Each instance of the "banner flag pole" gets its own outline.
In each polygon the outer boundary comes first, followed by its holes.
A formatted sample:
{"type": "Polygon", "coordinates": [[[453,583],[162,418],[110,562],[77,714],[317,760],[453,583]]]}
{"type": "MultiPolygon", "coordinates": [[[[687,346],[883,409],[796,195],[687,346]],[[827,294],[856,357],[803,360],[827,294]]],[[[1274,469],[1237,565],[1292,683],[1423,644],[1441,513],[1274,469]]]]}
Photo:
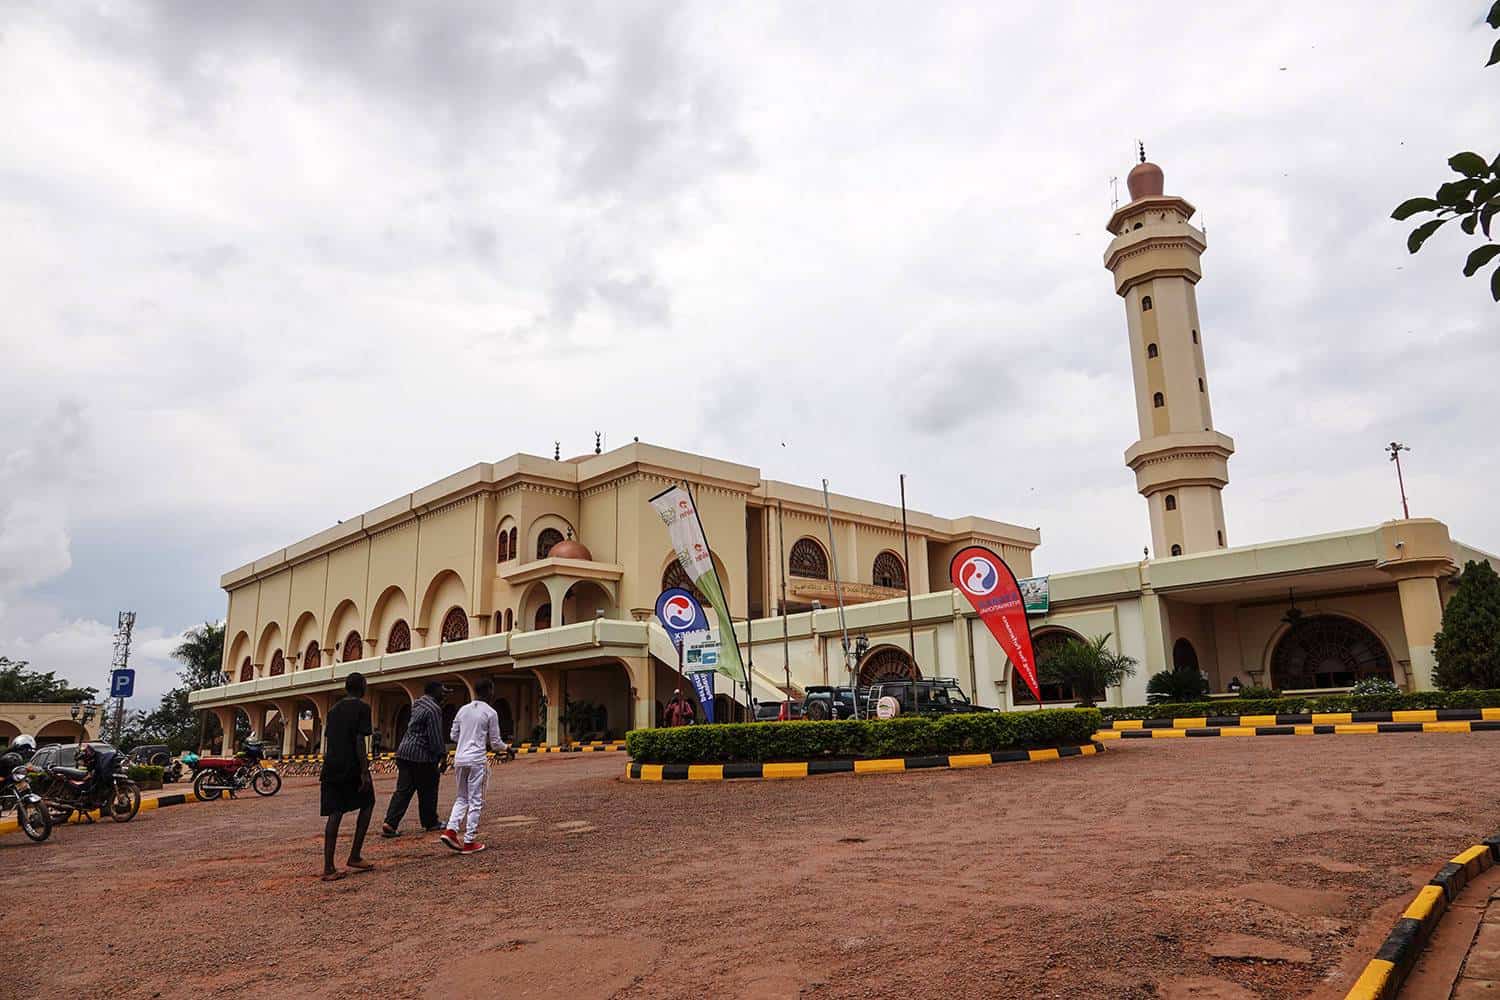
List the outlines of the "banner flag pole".
{"type": "Polygon", "coordinates": [[[857,719],[861,717],[858,694],[855,678],[855,666],[850,660],[850,645],[845,615],[836,544],[831,513],[827,478],[822,483],[830,551],[833,564],[833,573],[845,664],[850,676],[853,717],[857,719]]]}
{"type": "Polygon", "coordinates": [[[920,668],[917,660],[915,643],[911,583],[911,571],[905,490],[905,477],[904,473],[899,476],[902,520],[903,562],[909,644],[909,649],[913,666],[920,677],[920,668]]]}
{"type": "Polygon", "coordinates": [[[790,676],[790,653],[786,574],[786,556],[783,501],[777,500],[778,527],[778,562],[780,574],[781,605],[779,609],[783,624],[783,640],[785,683],[786,687],[784,692],[786,700],[787,722],[792,720],[792,686],[790,676]]]}
{"type": "Polygon", "coordinates": [[[985,546],[969,545],[956,552],[950,562],[950,578],[955,588],[967,598],[1008,658],[1013,668],[1026,682],[1039,706],[1041,699],[1029,623],[1017,578],[1001,557],[985,546]]]}

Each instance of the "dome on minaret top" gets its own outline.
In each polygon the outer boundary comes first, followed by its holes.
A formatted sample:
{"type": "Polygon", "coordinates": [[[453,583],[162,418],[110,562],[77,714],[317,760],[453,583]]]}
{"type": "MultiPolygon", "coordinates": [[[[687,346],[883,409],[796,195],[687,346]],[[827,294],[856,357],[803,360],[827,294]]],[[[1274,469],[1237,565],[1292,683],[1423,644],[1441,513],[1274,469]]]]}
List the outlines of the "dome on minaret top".
{"type": "Polygon", "coordinates": [[[1147,161],[1143,143],[1138,143],[1140,162],[1127,174],[1127,187],[1132,202],[1148,197],[1161,197],[1164,191],[1164,176],[1160,167],[1147,161]]]}
{"type": "Polygon", "coordinates": [[[1164,175],[1160,167],[1153,163],[1145,161],[1144,157],[1127,175],[1127,187],[1132,201],[1147,197],[1158,197],[1164,194],[1164,175]]]}
{"type": "Polygon", "coordinates": [[[570,530],[568,537],[564,540],[553,545],[548,552],[548,558],[563,558],[587,561],[594,561],[589,549],[574,538],[570,530]]]}

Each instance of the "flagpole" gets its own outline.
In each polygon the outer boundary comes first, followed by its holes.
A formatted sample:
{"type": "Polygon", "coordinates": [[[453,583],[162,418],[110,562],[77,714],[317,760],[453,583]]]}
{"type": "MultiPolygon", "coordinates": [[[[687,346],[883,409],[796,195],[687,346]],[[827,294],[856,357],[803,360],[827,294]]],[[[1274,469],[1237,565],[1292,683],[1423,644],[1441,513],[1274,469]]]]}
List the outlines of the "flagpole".
{"type": "MultiPolygon", "coordinates": [[[[692,502],[694,516],[697,521],[700,535],[703,539],[710,556],[710,566],[719,585],[721,594],[724,598],[726,611],[730,620],[726,623],[731,640],[735,644],[739,663],[746,674],[745,681],[747,692],[747,710],[749,695],[749,682],[748,669],[740,649],[731,611],[729,611],[727,594],[723,594],[723,583],[718,578],[717,567],[713,565],[713,550],[703,526],[695,497],[690,485],[686,480],[682,480],[682,486],[692,502]]],[[[732,681],[731,700],[733,700],[733,683],[732,681]]]]}
{"type": "Polygon", "coordinates": [[[909,553],[909,542],[906,501],[904,486],[905,477],[903,472],[899,477],[902,520],[903,560],[908,632],[909,636],[909,649],[913,666],[920,677],[920,670],[916,656],[911,585],[911,567],[909,553]]]}
{"type": "Polygon", "coordinates": [[[823,495],[831,557],[833,562],[833,573],[840,626],[842,637],[842,644],[846,668],[849,672],[853,715],[856,719],[860,717],[858,693],[855,681],[854,666],[850,660],[850,646],[845,616],[836,544],[831,513],[827,478],[822,480],[823,495]]]}
{"type": "Polygon", "coordinates": [[[786,584],[786,557],[783,504],[779,499],[777,503],[778,523],[778,563],[780,570],[781,600],[780,613],[783,624],[783,639],[785,682],[786,686],[784,693],[787,705],[787,720],[792,722],[792,688],[789,662],[790,658],[789,629],[786,584]]]}

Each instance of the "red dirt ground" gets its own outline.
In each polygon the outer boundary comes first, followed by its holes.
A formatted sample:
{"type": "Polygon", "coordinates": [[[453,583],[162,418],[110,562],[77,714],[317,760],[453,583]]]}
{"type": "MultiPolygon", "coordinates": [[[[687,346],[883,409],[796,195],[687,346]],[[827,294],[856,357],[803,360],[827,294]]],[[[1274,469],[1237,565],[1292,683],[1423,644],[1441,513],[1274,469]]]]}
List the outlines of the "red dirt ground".
{"type": "MultiPolygon", "coordinates": [[[[952,772],[824,777],[797,781],[650,785],[622,782],[623,754],[521,760],[494,771],[482,833],[491,850],[465,859],[409,832],[397,841],[369,840],[377,871],[321,884],[316,781],[290,778],[280,796],[148,811],[131,824],[61,828],[45,846],[0,837],[0,940],[27,944],[10,958],[2,996],[434,998],[855,997],[1159,998],[1340,997],[1414,891],[1448,856],[1500,828],[1500,734],[1197,740],[1113,745],[1100,757],[952,772]]],[[[377,781],[381,808],[394,779],[377,781]]]]}

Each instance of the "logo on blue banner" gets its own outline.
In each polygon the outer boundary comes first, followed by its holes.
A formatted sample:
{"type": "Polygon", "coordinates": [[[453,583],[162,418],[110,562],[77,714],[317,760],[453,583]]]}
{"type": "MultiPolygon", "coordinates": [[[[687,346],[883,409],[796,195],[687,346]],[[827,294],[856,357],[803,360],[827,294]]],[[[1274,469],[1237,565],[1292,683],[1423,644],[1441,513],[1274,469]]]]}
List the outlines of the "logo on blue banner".
{"type": "Polygon", "coordinates": [[[110,678],[110,698],[132,698],[135,673],[133,669],[126,668],[112,671],[110,678]]]}
{"type": "Polygon", "coordinates": [[[698,700],[702,709],[703,717],[706,723],[714,723],[714,692],[716,671],[708,670],[695,671],[690,674],[698,700]]]}
{"type": "Polygon", "coordinates": [[[684,634],[708,631],[708,624],[704,610],[692,593],[682,588],[670,588],[659,594],[654,611],[676,647],[682,648],[684,634]]]}

